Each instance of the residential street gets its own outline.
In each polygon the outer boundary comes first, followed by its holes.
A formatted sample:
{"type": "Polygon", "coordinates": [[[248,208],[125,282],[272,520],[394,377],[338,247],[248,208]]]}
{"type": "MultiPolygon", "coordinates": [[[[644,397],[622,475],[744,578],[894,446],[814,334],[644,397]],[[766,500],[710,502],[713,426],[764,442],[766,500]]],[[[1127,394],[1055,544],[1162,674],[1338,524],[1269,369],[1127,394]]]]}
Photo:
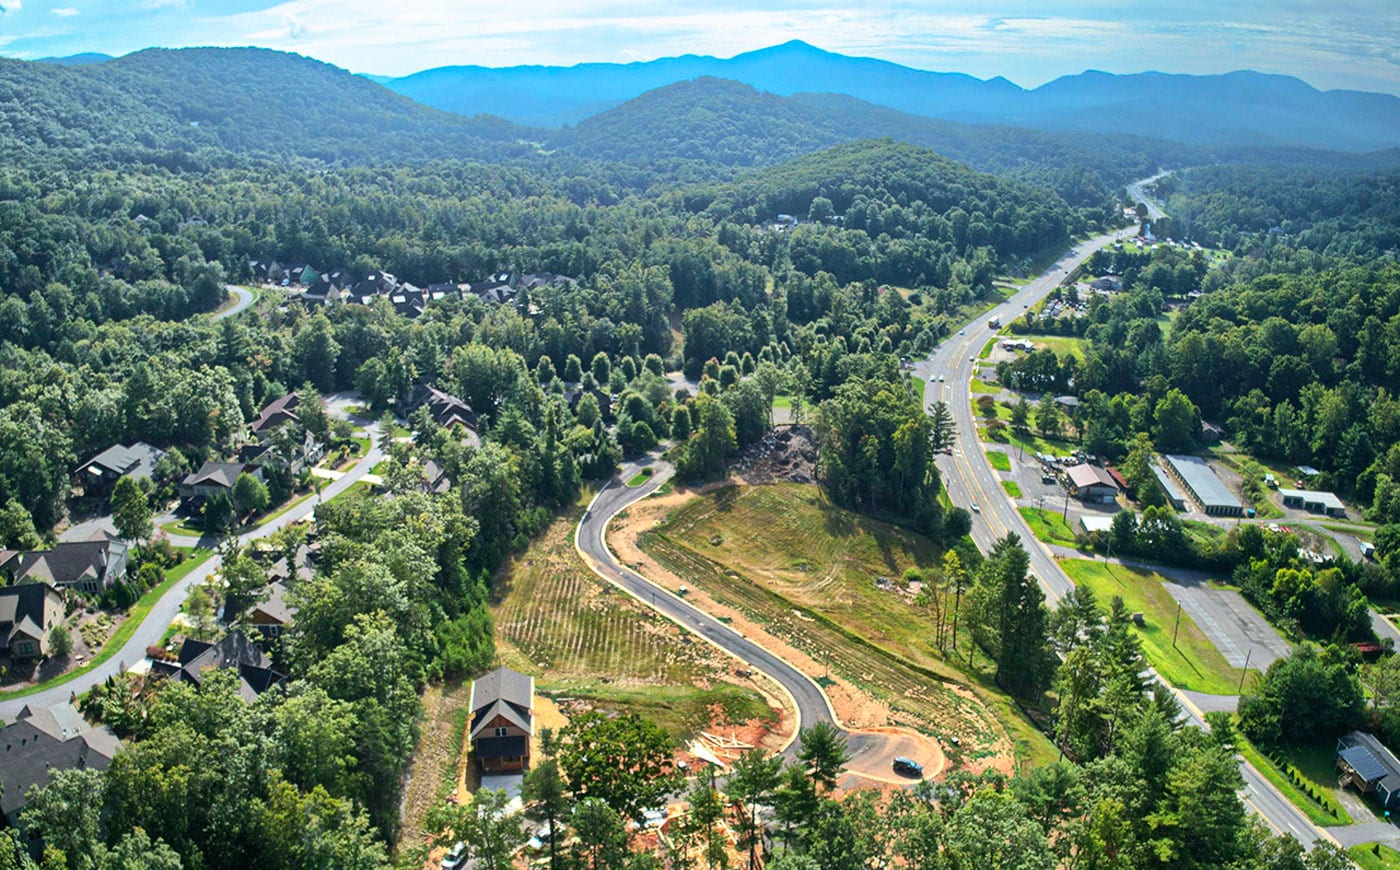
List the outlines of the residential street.
{"type": "MultiPolygon", "coordinates": [[[[0,701],[0,718],[10,722],[26,704],[48,705],[65,701],[122,672],[143,659],[147,648],[157,643],[180,609],[190,590],[217,571],[220,561],[217,554],[186,576],[157,601],[145,619],[116,654],[83,675],[30,695],[0,701]]],[[[367,433],[371,439],[371,450],[340,478],[326,486],[319,498],[308,499],[280,516],[238,537],[243,542],[265,537],[286,526],[310,517],[320,503],[336,497],[358,482],[384,457],[377,443],[377,425],[369,424],[367,433]]],[[[214,539],[171,535],[170,540],[178,546],[212,547],[214,539]]]]}

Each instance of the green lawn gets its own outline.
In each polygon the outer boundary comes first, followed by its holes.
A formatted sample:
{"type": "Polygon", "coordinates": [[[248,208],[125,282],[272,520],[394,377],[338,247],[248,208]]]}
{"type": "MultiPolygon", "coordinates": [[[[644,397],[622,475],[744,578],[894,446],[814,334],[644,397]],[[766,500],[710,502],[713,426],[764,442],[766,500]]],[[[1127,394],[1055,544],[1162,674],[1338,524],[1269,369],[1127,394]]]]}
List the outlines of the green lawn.
{"type": "Polygon", "coordinates": [[[774,396],[772,407],[776,409],[783,408],[791,408],[792,398],[790,395],[778,394],[774,396]]]}
{"type": "Polygon", "coordinates": [[[988,450],[986,454],[989,462],[995,470],[1009,472],[1011,469],[1010,459],[1006,452],[988,450]]]}
{"type": "Polygon", "coordinates": [[[1354,845],[1348,848],[1345,853],[1363,870],[1393,870],[1400,867],[1400,852],[1388,846],[1374,843],[1354,845]]]}
{"type": "Polygon", "coordinates": [[[1000,384],[991,384],[979,379],[975,378],[970,381],[971,392],[975,394],[997,394],[1001,393],[1003,388],[1000,384]]]}
{"type": "Polygon", "coordinates": [[[112,657],[128,641],[159,599],[182,579],[214,555],[213,551],[197,550],[179,565],[167,571],[165,580],[142,596],[130,609],[128,616],[108,639],[99,654],[81,666],[45,682],[23,689],[0,693],[0,699],[23,697],[72,680],[86,673],[112,657]]]}
{"type": "Polygon", "coordinates": [[[1037,539],[1046,543],[1068,546],[1076,546],[1076,536],[1060,512],[1030,507],[1017,508],[1037,539]]]}
{"type": "Polygon", "coordinates": [[[993,338],[983,347],[978,356],[978,360],[985,360],[989,358],[996,344],[997,339],[993,338]]]}
{"type": "Polygon", "coordinates": [[[1043,347],[1052,350],[1059,356],[1071,356],[1080,361],[1084,359],[1087,340],[1079,338],[1070,337],[1027,334],[1016,338],[1030,340],[1038,347],[1043,347]]]}
{"type": "Polygon", "coordinates": [[[1326,783],[1328,779],[1335,784],[1335,774],[1331,773],[1330,752],[1326,752],[1328,761],[1320,783],[1314,776],[1316,750],[1291,753],[1306,756],[1300,765],[1289,759],[1284,760],[1292,773],[1282,768],[1241,735],[1236,734],[1238,752],[1316,825],[1331,826],[1352,824],[1353,820],[1345,808],[1329,795],[1332,790],[1326,783]],[[1305,789],[1324,796],[1324,803],[1310,797],[1305,789]]]}
{"type": "Polygon", "coordinates": [[[1060,564],[1075,583],[1092,589],[1102,607],[1107,608],[1113,596],[1121,597],[1129,611],[1144,613],[1145,625],[1135,629],[1146,657],[1163,677],[1178,688],[1220,695],[1235,695],[1239,690],[1241,670],[1228,664],[1223,657],[1184,610],[1180,611],[1180,627],[1173,647],[1173,632],[1179,608],[1156,573],[1091,560],[1069,559],[1060,564]]]}
{"type": "Polygon", "coordinates": [[[1022,492],[1017,481],[1005,480],[1001,482],[1007,494],[1013,498],[1018,498],[1022,496],[1022,492]]]}
{"type": "Polygon", "coordinates": [[[203,519],[199,517],[190,517],[167,522],[159,525],[159,529],[170,534],[198,537],[205,535],[203,519]]]}
{"type": "Polygon", "coordinates": [[[926,393],[926,380],[911,374],[909,377],[911,388],[914,392],[915,397],[921,404],[926,393]]]}
{"type": "Polygon", "coordinates": [[[628,480],[626,485],[633,488],[638,487],[650,480],[654,473],[653,469],[649,467],[642,469],[630,479],[628,480]]]}

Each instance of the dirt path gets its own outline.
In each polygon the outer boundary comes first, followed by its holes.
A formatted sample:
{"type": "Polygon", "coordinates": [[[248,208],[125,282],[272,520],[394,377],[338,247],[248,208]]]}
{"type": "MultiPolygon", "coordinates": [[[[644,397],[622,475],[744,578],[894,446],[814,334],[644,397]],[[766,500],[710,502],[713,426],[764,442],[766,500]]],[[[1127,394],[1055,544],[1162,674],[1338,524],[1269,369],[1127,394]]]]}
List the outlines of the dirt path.
{"type": "Polygon", "coordinates": [[[427,812],[437,800],[450,771],[457,765],[457,782],[461,781],[460,744],[457,738],[458,715],[464,713],[470,692],[470,681],[430,685],[423,694],[424,721],[409,774],[400,829],[400,842],[409,844],[418,842],[424,836],[422,826],[427,812]]]}

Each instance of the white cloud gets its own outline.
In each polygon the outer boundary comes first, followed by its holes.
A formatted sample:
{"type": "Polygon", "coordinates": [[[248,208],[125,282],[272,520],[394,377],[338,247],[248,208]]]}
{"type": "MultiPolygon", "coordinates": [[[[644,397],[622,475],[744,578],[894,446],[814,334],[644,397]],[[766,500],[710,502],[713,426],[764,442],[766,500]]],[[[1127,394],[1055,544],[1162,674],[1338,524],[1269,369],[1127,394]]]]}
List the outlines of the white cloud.
{"type": "Polygon", "coordinates": [[[22,7],[22,0],[0,0],[0,14],[13,13],[19,11],[22,7]]]}
{"type": "Polygon", "coordinates": [[[58,7],[50,10],[53,15],[63,18],[67,18],[76,16],[80,14],[78,9],[74,7],[58,7]]]}

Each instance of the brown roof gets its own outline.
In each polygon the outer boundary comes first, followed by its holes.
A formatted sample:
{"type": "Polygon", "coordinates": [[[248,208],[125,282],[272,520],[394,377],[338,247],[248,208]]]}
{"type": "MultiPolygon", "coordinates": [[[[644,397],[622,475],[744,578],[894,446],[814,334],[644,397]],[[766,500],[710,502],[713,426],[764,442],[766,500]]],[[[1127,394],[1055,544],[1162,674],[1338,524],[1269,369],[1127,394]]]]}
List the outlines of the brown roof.
{"type": "Polygon", "coordinates": [[[1067,474],[1072,485],[1077,489],[1086,488],[1095,485],[1101,485],[1117,490],[1119,487],[1107,470],[1100,467],[1084,463],[1069,468],[1067,474]]]}

